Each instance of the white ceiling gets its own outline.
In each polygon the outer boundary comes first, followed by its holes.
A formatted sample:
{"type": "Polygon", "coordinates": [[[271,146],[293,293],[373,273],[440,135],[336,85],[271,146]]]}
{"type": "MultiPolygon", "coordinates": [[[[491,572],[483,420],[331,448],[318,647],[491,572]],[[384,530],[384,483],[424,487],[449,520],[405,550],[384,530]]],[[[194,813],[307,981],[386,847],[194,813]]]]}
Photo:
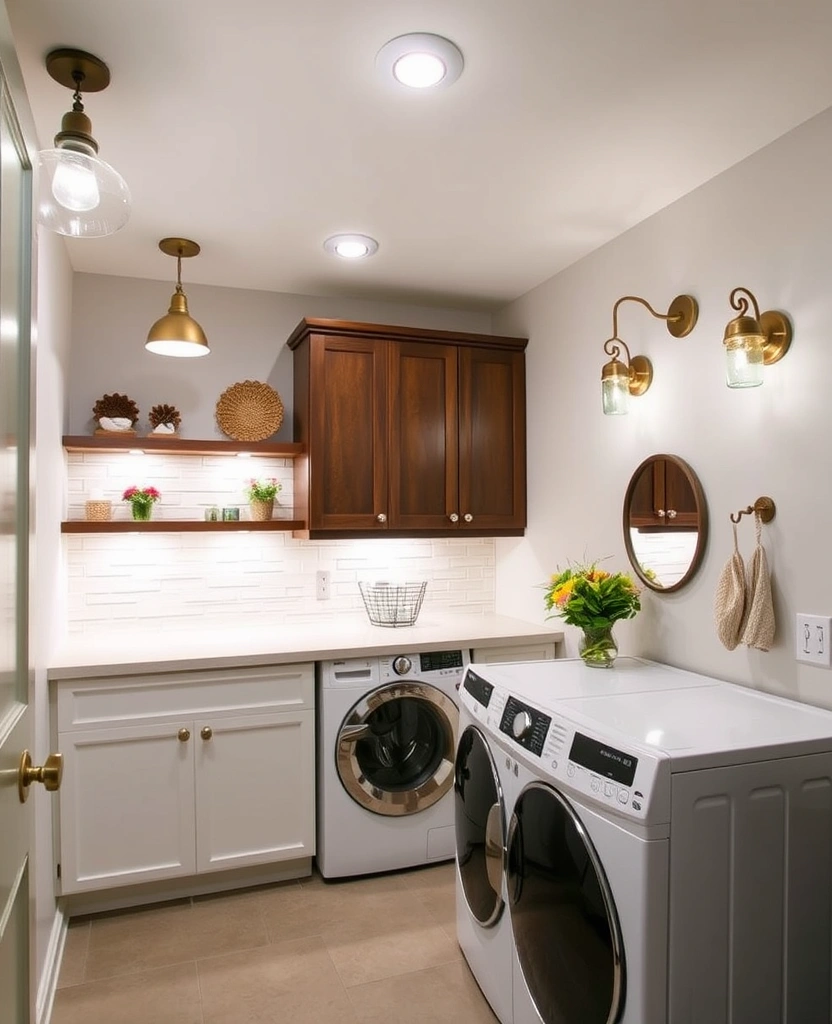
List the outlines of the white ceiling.
{"type": "Polygon", "coordinates": [[[72,97],[44,71],[44,55],[60,45],[86,49],[109,63],[111,87],[85,100],[102,156],[123,174],[133,193],[133,211],[127,226],[109,238],[67,241],[76,271],[174,280],[176,266],[156,248],[163,235],[182,235],[199,241],[204,252],[183,266],[183,282],[323,295],[353,295],[489,309],[512,299],[832,104],[832,3],[825,0],[274,0],[6,0],[41,145],[48,148],[72,97]],[[375,52],[390,38],[409,31],[434,32],[452,39],[464,53],[465,69],[453,87],[424,95],[384,85],[374,69],[375,52]],[[348,264],[323,252],[323,240],[336,231],[367,232],[381,245],[373,258],[348,264]]]}

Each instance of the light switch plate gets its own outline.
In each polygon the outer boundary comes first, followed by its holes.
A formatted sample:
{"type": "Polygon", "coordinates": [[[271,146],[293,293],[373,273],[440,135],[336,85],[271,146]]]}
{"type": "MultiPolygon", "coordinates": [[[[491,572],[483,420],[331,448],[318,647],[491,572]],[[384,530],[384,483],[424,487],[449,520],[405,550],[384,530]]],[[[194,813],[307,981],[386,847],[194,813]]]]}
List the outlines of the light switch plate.
{"type": "Polygon", "coordinates": [[[827,617],[798,613],[796,620],[796,660],[824,667],[832,667],[832,649],[830,649],[830,636],[832,632],[832,617],[827,617]]]}

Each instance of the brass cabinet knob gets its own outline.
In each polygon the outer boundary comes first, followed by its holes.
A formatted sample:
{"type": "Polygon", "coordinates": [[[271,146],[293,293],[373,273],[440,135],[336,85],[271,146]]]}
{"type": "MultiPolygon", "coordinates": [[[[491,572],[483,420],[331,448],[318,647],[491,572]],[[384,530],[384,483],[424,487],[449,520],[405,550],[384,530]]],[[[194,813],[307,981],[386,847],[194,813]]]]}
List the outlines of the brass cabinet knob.
{"type": "Polygon", "coordinates": [[[200,734],[201,738],[206,741],[211,739],[213,735],[212,727],[208,726],[205,726],[201,729],[200,734]]]}
{"type": "Polygon", "coordinates": [[[454,523],[458,522],[459,518],[458,514],[454,512],[452,512],[449,516],[449,520],[453,523],[454,523]]]}
{"type": "Polygon", "coordinates": [[[673,509],[669,509],[668,511],[667,509],[667,517],[671,519],[675,519],[677,515],[677,511],[673,509]]]}
{"type": "Polygon", "coordinates": [[[463,517],[465,522],[470,524],[473,520],[473,515],[469,513],[466,513],[463,517]]]}
{"type": "Polygon", "coordinates": [[[663,518],[666,514],[664,509],[658,509],[656,513],[658,517],[663,518]]]}
{"type": "Polygon", "coordinates": [[[42,766],[33,766],[31,755],[28,750],[24,750],[20,758],[18,774],[18,790],[20,802],[24,803],[28,797],[29,787],[32,782],[38,782],[43,784],[47,791],[53,792],[58,790],[62,781],[63,761],[62,755],[58,753],[49,754],[42,766]]]}
{"type": "Polygon", "coordinates": [[[177,736],[180,742],[187,742],[190,738],[190,730],[186,728],[181,728],[178,732],[177,736]]]}
{"type": "Polygon", "coordinates": [[[385,513],[379,513],[376,518],[379,523],[384,523],[387,521],[387,517],[385,513]]]}

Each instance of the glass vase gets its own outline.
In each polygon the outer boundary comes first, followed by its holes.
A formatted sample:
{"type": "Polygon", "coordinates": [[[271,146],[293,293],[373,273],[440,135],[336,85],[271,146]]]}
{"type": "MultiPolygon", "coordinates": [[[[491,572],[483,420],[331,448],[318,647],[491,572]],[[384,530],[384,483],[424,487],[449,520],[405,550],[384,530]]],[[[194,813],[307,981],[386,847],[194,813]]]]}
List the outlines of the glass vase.
{"type": "Polygon", "coordinates": [[[591,629],[584,629],[579,644],[579,655],[587,666],[599,668],[610,668],[614,663],[618,653],[618,647],[612,632],[612,624],[591,629]]]}
{"type": "Polygon", "coordinates": [[[136,521],[147,521],[151,520],[152,512],[152,503],[144,503],[132,502],[131,505],[132,518],[136,521]]]}

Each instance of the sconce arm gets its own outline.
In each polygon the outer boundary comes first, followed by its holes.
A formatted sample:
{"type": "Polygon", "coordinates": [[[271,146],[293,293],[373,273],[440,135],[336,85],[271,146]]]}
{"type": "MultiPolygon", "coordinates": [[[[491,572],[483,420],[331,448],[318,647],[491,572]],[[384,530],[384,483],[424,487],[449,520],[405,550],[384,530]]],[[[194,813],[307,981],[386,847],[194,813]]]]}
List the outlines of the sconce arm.
{"type": "Polygon", "coordinates": [[[734,309],[743,317],[748,311],[749,307],[749,301],[743,296],[737,293],[744,293],[750,299],[754,309],[754,317],[759,323],[760,317],[759,307],[755,296],[747,288],[741,287],[737,287],[730,293],[730,305],[734,309]]]}
{"type": "Polygon", "coordinates": [[[629,349],[625,342],[616,336],[613,336],[605,342],[603,347],[606,354],[616,361],[621,353],[621,347],[626,354],[626,361],[629,366],[631,361],[631,357],[629,349]]]}

